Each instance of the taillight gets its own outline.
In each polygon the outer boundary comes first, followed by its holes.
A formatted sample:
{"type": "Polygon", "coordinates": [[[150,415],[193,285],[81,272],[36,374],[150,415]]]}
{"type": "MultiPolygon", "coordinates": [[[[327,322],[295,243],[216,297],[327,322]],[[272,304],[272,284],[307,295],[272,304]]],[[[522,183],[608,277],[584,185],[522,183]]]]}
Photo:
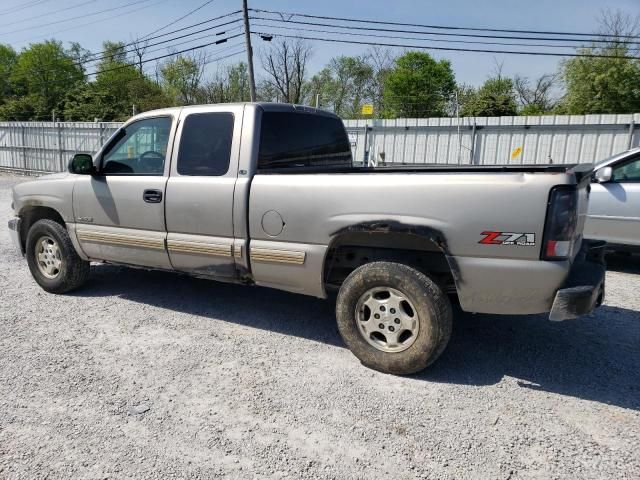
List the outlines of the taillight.
{"type": "Polygon", "coordinates": [[[578,214],[578,192],[574,186],[557,186],[552,189],[550,195],[547,210],[542,251],[542,260],[561,260],[569,258],[571,255],[576,233],[578,214]]]}

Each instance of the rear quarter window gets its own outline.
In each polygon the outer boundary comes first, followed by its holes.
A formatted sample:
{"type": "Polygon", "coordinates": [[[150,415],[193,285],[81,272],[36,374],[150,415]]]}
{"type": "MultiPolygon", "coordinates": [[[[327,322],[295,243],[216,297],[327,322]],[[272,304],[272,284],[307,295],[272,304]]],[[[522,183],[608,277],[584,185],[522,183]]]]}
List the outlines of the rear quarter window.
{"type": "Polygon", "coordinates": [[[352,167],[352,158],[350,143],[342,121],[337,118],[316,114],[293,112],[264,112],[262,117],[259,149],[258,170],[287,169],[321,168],[352,167]]]}

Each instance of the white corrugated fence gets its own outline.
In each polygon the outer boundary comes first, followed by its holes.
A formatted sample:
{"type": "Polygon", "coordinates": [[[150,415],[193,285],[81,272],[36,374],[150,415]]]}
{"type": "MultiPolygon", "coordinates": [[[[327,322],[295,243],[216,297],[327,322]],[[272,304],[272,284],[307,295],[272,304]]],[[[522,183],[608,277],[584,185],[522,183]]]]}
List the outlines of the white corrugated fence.
{"type": "MultiPolygon", "coordinates": [[[[459,164],[470,165],[574,163],[592,163],[639,145],[640,137],[636,131],[640,126],[640,114],[614,115],[499,117],[407,119],[384,120],[345,120],[356,163],[373,165],[394,164],[459,164]]],[[[105,122],[0,122],[0,169],[33,174],[62,171],[75,152],[93,153],[122,124],[105,122]]]]}

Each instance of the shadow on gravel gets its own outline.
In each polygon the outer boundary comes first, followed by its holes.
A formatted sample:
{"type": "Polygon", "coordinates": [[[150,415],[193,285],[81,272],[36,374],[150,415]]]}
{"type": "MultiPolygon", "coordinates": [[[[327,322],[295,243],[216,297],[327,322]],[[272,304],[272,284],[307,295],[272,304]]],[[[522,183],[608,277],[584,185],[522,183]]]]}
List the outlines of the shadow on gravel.
{"type": "Polygon", "coordinates": [[[436,363],[417,377],[428,381],[474,385],[496,384],[505,375],[517,378],[520,387],[555,393],[633,409],[640,411],[640,312],[621,308],[602,306],[593,314],[574,320],[556,323],[548,321],[545,315],[514,316],[476,315],[458,312],[452,338],[447,349],[436,363]]]}
{"type": "MultiPolygon", "coordinates": [[[[557,323],[548,321],[544,315],[520,316],[474,315],[456,311],[453,337],[448,347],[440,359],[427,370],[410,378],[433,382],[479,385],[490,385],[500,382],[505,375],[517,378],[521,387],[555,393],[640,410],[640,312],[619,308],[603,306],[595,313],[577,320],[557,323]]],[[[74,295],[86,297],[116,296],[127,300],[203,317],[203,321],[224,321],[304,338],[337,346],[343,346],[335,325],[333,300],[327,301],[265,288],[239,286],[197,279],[172,273],[131,269],[113,266],[93,266],[90,282],[74,295]]]]}

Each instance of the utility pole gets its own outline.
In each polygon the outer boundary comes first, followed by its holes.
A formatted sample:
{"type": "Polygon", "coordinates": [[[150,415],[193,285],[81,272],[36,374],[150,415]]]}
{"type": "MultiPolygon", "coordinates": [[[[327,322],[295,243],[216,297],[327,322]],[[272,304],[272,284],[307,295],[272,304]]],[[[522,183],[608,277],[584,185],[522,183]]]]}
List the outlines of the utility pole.
{"type": "Polygon", "coordinates": [[[317,95],[316,93],[315,104],[315,108],[318,109],[320,105],[320,93],[318,93],[317,95]]]}
{"type": "Polygon", "coordinates": [[[256,102],[256,90],[254,73],[253,60],[253,53],[251,43],[249,22],[248,13],[247,0],[242,0],[243,4],[244,30],[245,28],[245,38],[248,61],[248,69],[250,88],[250,98],[252,102],[256,102]]]}

